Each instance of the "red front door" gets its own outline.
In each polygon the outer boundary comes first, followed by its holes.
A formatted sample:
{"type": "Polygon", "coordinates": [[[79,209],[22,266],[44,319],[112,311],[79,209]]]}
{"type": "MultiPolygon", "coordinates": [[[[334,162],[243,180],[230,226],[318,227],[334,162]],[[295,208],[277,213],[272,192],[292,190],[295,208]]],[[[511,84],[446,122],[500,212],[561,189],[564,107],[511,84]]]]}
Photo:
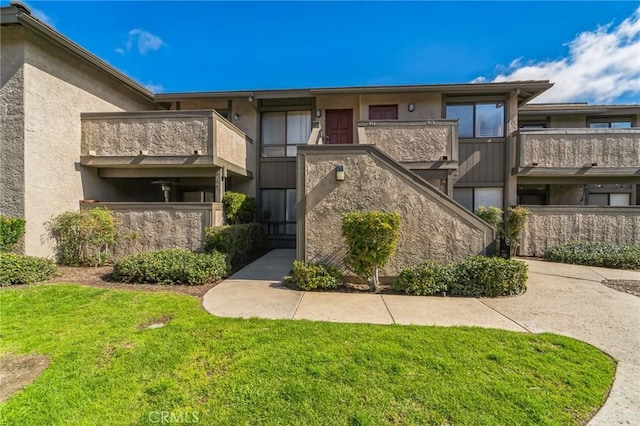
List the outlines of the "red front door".
{"type": "Polygon", "coordinates": [[[326,116],[325,143],[330,144],[353,144],[353,109],[335,109],[333,110],[326,110],[326,116]]]}

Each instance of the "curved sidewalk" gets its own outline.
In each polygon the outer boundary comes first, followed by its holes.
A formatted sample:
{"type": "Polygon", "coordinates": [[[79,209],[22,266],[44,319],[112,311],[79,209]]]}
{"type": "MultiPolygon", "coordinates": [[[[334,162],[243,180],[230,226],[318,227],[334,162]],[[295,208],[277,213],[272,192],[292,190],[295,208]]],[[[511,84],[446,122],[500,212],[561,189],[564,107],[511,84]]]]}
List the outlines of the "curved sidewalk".
{"type": "Polygon", "coordinates": [[[611,289],[601,284],[604,279],[640,279],[640,272],[624,271],[530,260],[524,260],[529,266],[528,290],[523,296],[493,299],[424,297],[416,296],[304,292],[285,288],[279,280],[290,271],[295,254],[295,250],[273,250],[210,290],[204,297],[203,306],[209,313],[225,317],[256,317],[276,319],[302,319],[354,323],[438,325],[447,326],[466,325],[536,333],[551,332],[568,336],[590,343],[613,356],[618,362],[615,380],[611,393],[604,406],[589,424],[594,425],[640,425],[640,314],[640,298],[611,289]]]}

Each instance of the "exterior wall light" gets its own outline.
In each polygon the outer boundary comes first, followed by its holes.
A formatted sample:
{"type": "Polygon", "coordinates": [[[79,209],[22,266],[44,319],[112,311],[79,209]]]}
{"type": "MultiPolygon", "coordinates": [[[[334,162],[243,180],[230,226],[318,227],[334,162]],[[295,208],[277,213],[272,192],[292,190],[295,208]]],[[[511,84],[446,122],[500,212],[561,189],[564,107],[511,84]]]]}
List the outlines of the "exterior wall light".
{"type": "Polygon", "coordinates": [[[254,98],[252,97],[254,96],[249,96],[248,99],[249,102],[252,103],[254,98]]]}
{"type": "Polygon", "coordinates": [[[409,103],[408,106],[408,111],[410,112],[414,112],[415,108],[415,104],[413,103],[409,103]]]}
{"type": "Polygon", "coordinates": [[[234,116],[233,117],[234,121],[235,121],[239,120],[240,116],[240,115],[236,113],[232,115],[234,116]]]}
{"type": "Polygon", "coordinates": [[[319,118],[322,116],[322,110],[320,109],[316,109],[315,115],[318,119],[319,118]]]}
{"type": "Polygon", "coordinates": [[[344,181],[345,179],[345,172],[344,167],[343,165],[340,165],[336,166],[336,181],[344,181]]]}

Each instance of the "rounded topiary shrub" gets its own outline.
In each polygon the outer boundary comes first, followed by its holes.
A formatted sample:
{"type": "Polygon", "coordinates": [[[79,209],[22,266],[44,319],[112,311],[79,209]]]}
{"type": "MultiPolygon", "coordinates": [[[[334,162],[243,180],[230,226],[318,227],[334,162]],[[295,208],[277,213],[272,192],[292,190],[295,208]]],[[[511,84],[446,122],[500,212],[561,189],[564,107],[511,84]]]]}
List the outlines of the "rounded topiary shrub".
{"type": "Polygon", "coordinates": [[[166,249],[142,253],[122,258],[115,263],[112,275],[114,279],[125,282],[134,283],[186,284],[195,285],[216,281],[228,275],[230,268],[228,257],[220,252],[202,253],[195,253],[186,249],[166,249]]]}
{"type": "Polygon", "coordinates": [[[430,295],[439,294],[447,291],[450,284],[454,278],[453,274],[454,268],[452,265],[446,265],[432,260],[428,260],[420,264],[407,267],[402,270],[395,279],[393,283],[393,289],[399,291],[414,295],[421,295],[425,296],[430,295]]]}
{"type": "Polygon", "coordinates": [[[473,256],[455,265],[454,277],[449,286],[449,294],[454,295],[472,297],[492,297],[522,294],[526,290],[527,266],[524,262],[513,259],[507,259],[496,257],[473,256]]]}
{"type": "Polygon", "coordinates": [[[17,284],[27,284],[46,280],[52,277],[56,271],[56,266],[52,260],[41,258],[22,255],[11,253],[4,253],[0,252],[0,286],[7,286],[17,284]]]}
{"type": "Polygon", "coordinates": [[[618,245],[606,242],[597,242],[576,241],[568,243],[562,244],[554,246],[545,253],[545,258],[551,261],[565,263],[593,266],[599,266],[622,269],[640,269],[640,244],[634,245],[618,245]]]}
{"type": "Polygon", "coordinates": [[[293,267],[292,280],[301,290],[326,289],[334,289],[342,284],[342,275],[336,268],[329,266],[318,264],[312,264],[301,261],[294,261],[293,267]]]}

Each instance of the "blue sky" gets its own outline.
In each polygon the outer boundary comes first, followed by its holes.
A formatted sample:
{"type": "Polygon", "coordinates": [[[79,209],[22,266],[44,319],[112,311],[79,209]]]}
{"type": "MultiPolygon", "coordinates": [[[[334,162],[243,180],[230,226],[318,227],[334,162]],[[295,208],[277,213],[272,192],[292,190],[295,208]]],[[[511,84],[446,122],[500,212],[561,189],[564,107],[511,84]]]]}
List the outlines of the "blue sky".
{"type": "Polygon", "coordinates": [[[77,43],[156,92],[176,92],[364,85],[453,83],[545,78],[557,82],[544,101],[587,101],[601,103],[640,103],[640,9],[638,1],[616,2],[346,2],[177,2],[51,2],[29,1],[34,14],[77,43]]]}

